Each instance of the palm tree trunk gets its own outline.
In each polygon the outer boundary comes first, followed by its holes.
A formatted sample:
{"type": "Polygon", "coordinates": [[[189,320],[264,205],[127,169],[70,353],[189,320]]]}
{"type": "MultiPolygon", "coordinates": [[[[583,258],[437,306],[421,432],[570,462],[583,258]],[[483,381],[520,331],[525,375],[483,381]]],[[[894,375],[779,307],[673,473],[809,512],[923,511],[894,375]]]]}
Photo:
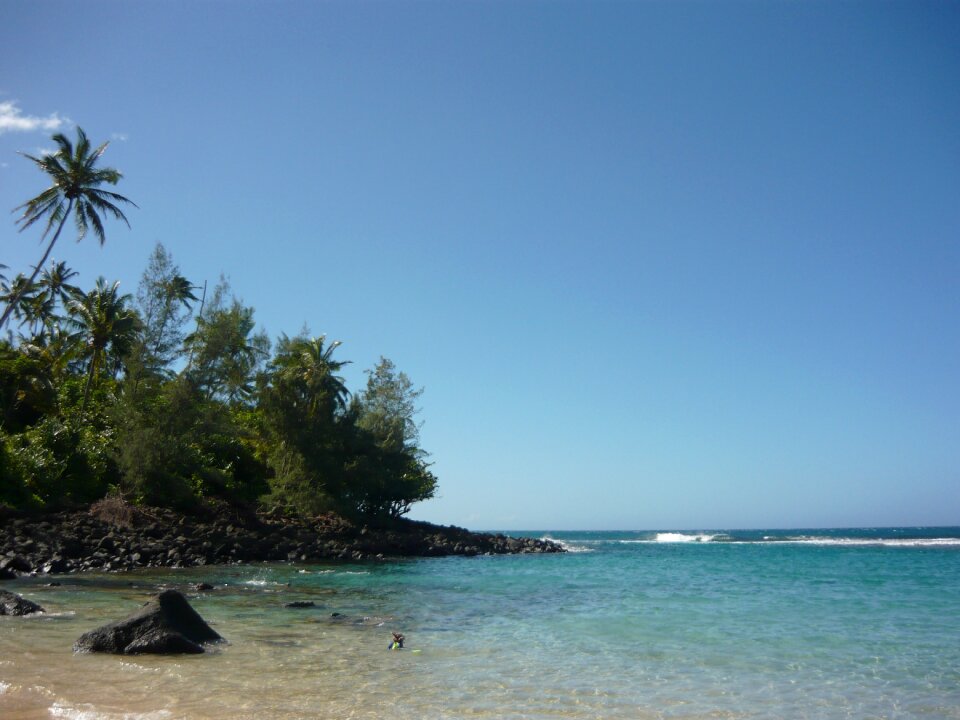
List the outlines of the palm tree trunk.
{"type": "Polygon", "coordinates": [[[74,204],[74,199],[70,198],[67,208],[53,237],[39,263],[35,266],[32,274],[26,284],[24,284],[16,295],[11,299],[0,320],[0,330],[5,325],[9,317],[19,303],[21,296],[32,286],[34,281],[42,268],[45,264],[54,246],[57,241],[65,223],[71,212],[74,204]]]}

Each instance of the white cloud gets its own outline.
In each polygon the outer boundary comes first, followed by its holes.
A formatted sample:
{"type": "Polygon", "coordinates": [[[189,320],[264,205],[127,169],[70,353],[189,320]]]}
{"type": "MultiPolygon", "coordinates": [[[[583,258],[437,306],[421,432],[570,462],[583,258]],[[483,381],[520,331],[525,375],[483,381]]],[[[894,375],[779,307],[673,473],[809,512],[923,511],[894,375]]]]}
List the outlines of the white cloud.
{"type": "Polygon", "coordinates": [[[60,116],[55,112],[45,117],[24,115],[15,101],[0,101],[0,134],[7,132],[29,132],[38,130],[47,131],[54,131],[69,123],[69,119],[60,116]]]}
{"type": "Polygon", "coordinates": [[[111,134],[111,139],[116,141],[125,142],[128,140],[128,135],[124,133],[119,133],[115,132],[111,134]]]}

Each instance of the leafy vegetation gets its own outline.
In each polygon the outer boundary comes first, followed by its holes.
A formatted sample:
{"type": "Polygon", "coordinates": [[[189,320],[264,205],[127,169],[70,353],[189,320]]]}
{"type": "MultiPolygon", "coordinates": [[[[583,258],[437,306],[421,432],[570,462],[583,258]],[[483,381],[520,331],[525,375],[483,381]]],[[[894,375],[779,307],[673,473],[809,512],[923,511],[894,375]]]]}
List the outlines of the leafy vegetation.
{"type": "Polygon", "coordinates": [[[118,283],[99,278],[87,292],[75,283],[77,274],[62,262],[45,263],[72,211],[80,238],[90,229],[104,242],[103,212],[126,222],[116,203],[131,201],[97,187],[121,179],[117,171],[95,167],[107,144],[92,150],[84,132],[78,129],[76,147],[62,135],[53,136],[60,150],[40,159],[27,156],[52,178],[53,186],[23,205],[22,230],[45,218],[44,236],[54,233],[40,263],[27,275],[1,276],[4,324],[11,320],[0,343],[0,504],[51,511],[118,495],[139,503],[189,509],[206,502],[227,502],[304,515],[333,511],[375,522],[400,517],[416,502],[434,496],[437,483],[419,439],[416,403],[422,392],[385,357],[369,372],[366,388],[352,395],[340,373],[349,362],[336,356],[341,343],[305,334],[279,337],[274,346],[256,326],[254,309],[233,295],[227,281],[221,280],[208,296],[186,278],[161,244],[154,249],[135,296],[121,293],[118,283]]]}

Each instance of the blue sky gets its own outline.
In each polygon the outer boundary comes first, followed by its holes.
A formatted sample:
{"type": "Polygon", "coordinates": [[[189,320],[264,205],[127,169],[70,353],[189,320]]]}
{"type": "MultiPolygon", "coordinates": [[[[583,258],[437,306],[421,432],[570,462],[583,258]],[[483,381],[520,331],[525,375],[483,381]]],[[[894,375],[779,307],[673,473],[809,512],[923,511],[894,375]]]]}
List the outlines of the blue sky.
{"type": "MultiPolygon", "coordinates": [[[[129,213],[132,229],[112,223],[105,246],[65,237],[55,251],[91,284],[100,273],[133,292],[155,242],[164,243],[189,279],[214,283],[222,272],[271,336],[309,329],[342,341],[354,390],[382,353],[424,387],[422,439],[440,479],[440,497],[416,507],[413,517],[480,528],[680,529],[960,523],[960,42],[960,4],[943,2],[259,2],[53,3],[6,3],[0,11],[0,208],[13,208],[45,187],[44,178],[16,151],[41,152],[53,131],[82,126],[94,141],[113,140],[103,160],[126,175],[118,189],[141,206],[129,213]]],[[[39,232],[17,233],[14,213],[0,224],[0,260],[17,272],[40,259],[39,232]]]]}

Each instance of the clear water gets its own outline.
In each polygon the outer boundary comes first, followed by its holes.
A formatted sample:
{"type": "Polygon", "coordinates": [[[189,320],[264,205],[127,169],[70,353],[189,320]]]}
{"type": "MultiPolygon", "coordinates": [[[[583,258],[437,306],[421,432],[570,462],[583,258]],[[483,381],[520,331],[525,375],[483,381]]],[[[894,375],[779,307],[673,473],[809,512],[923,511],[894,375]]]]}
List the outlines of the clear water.
{"type": "Polygon", "coordinates": [[[702,533],[549,533],[573,551],[565,555],[424,559],[356,565],[264,565],[59,577],[60,587],[45,587],[50,578],[20,579],[3,586],[45,605],[48,615],[25,618],[0,618],[0,716],[6,720],[33,718],[684,718],[960,718],[960,528],[702,533]],[[186,657],[123,657],[73,654],[71,644],[82,632],[130,613],[164,584],[184,588],[196,609],[229,641],[205,655],[186,657]],[[392,629],[407,634],[407,650],[386,650],[392,629]],[[317,607],[297,610],[282,607],[292,600],[313,600],[317,607]],[[204,580],[216,590],[200,594],[189,587],[204,580]]]}

